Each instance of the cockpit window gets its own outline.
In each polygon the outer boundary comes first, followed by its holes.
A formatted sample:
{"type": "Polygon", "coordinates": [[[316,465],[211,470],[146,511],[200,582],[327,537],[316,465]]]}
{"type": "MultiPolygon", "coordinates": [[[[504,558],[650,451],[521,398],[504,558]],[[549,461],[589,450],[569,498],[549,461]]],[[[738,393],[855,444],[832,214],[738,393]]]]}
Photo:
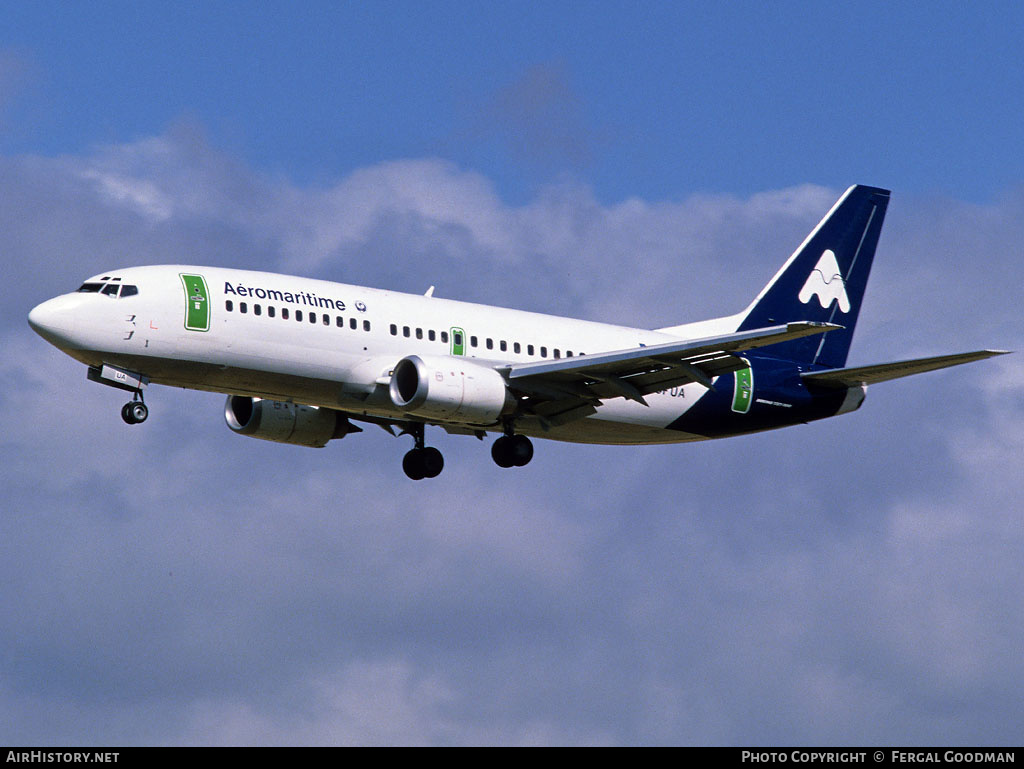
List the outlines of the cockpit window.
{"type": "Polygon", "coordinates": [[[139,293],[136,285],[128,284],[122,284],[114,281],[120,281],[120,278],[107,279],[102,282],[86,282],[76,291],[87,293],[101,293],[107,296],[118,298],[123,298],[136,295],[139,293]],[[107,280],[111,280],[108,284],[107,280]]]}

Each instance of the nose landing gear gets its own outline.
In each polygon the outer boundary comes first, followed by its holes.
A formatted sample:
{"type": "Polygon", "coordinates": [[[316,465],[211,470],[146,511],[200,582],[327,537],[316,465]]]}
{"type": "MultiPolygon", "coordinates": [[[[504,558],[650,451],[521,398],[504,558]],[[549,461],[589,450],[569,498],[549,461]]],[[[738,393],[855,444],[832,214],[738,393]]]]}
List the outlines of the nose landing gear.
{"type": "Polygon", "coordinates": [[[143,389],[149,383],[149,379],[144,375],[121,368],[107,364],[100,366],[90,366],[87,370],[87,378],[91,381],[133,393],[133,400],[122,407],[121,414],[123,421],[128,424],[138,424],[144,422],[148,417],[148,407],[144,404],[143,389]]]}
{"type": "Polygon", "coordinates": [[[122,407],[121,414],[123,421],[128,424],[136,424],[144,422],[148,417],[148,408],[141,398],[141,392],[137,392],[135,400],[127,403],[122,407]]]}

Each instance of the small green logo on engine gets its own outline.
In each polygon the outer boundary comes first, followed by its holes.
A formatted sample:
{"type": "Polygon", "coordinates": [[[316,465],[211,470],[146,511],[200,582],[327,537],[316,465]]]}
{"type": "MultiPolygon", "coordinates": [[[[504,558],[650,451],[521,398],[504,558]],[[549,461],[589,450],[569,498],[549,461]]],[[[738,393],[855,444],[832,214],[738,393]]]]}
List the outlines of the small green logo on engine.
{"type": "Polygon", "coordinates": [[[186,298],[185,329],[196,331],[208,331],[210,326],[209,294],[205,280],[201,275],[185,274],[180,274],[186,298]]]}

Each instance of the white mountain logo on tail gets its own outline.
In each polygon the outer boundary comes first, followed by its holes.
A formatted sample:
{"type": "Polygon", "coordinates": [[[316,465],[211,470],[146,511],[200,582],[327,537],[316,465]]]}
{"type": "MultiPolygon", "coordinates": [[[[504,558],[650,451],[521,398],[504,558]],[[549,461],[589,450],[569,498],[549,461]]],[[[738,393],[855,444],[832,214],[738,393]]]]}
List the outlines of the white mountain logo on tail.
{"type": "Polygon", "coordinates": [[[848,313],[850,309],[850,302],[845,289],[845,285],[834,252],[828,248],[823,253],[798,294],[799,300],[803,303],[809,303],[813,296],[817,296],[822,308],[828,308],[834,299],[838,301],[839,309],[844,313],[848,313]]]}

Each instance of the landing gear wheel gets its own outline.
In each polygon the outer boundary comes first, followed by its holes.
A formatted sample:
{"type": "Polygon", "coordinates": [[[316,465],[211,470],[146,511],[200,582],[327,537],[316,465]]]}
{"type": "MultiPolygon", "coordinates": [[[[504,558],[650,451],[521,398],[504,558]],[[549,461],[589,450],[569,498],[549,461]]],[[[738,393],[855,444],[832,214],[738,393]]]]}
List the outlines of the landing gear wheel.
{"type": "Polygon", "coordinates": [[[408,477],[413,480],[422,480],[425,476],[425,468],[422,459],[422,449],[412,449],[404,455],[402,464],[403,470],[408,477]]]}
{"type": "Polygon", "coordinates": [[[523,435],[516,435],[511,437],[511,453],[513,460],[513,465],[517,467],[522,467],[530,462],[534,453],[534,449],[531,440],[523,435]]]}
{"type": "Polygon", "coordinates": [[[524,435],[506,435],[497,439],[492,446],[492,457],[497,465],[504,468],[525,466],[532,459],[534,451],[531,441],[524,435]]]}
{"type": "Polygon", "coordinates": [[[439,475],[443,469],[444,465],[443,455],[436,447],[427,447],[422,449],[421,460],[424,470],[424,477],[429,478],[433,478],[439,475]]]}
{"type": "Polygon", "coordinates": [[[148,417],[148,408],[142,401],[132,401],[123,406],[121,412],[122,419],[128,424],[136,424],[144,422],[148,417]]]}
{"type": "Polygon", "coordinates": [[[508,468],[514,466],[514,460],[512,456],[511,448],[512,438],[509,436],[502,436],[495,441],[491,451],[493,460],[499,467],[508,468]]]}
{"type": "Polygon", "coordinates": [[[424,478],[433,478],[440,474],[444,466],[443,456],[439,450],[433,447],[415,448],[406,453],[403,459],[403,470],[408,477],[413,480],[420,480],[424,478]]]}

